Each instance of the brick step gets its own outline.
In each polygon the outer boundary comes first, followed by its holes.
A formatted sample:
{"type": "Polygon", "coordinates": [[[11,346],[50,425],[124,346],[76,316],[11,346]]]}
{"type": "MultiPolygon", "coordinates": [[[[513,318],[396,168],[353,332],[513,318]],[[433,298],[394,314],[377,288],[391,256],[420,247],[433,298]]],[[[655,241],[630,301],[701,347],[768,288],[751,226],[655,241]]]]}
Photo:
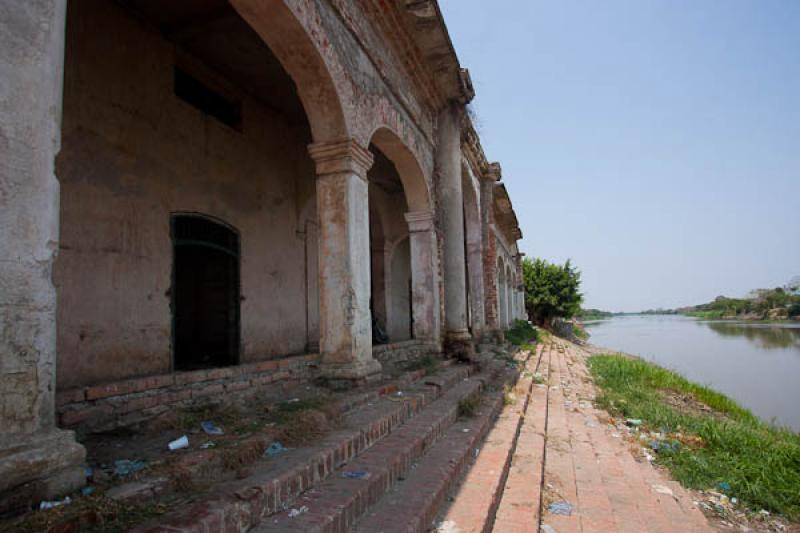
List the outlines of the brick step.
{"type": "Polygon", "coordinates": [[[505,406],[486,438],[479,455],[458,487],[453,501],[440,516],[441,529],[464,533],[476,533],[489,530],[494,519],[495,515],[519,441],[523,421],[534,387],[534,376],[538,371],[544,350],[542,345],[538,345],[534,354],[521,352],[516,359],[524,364],[524,370],[513,391],[516,401],[505,406]]]}
{"type": "Polygon", "coordinates": [[[501,390],[490,390],[484,394],[479,411],[474,418],[459,420],[449,428],[439,441],[392,490],[387,493],[378,504],[368,510],[354,528],[338,530],[360,533],[426,532],[431,528],[448,495],[454,488],[480,450],[482,442],[503,407],[503,394],[501,390]]]}
{"type": "MultiPolygon", "coordinates": [[[[482,374],[455,386],[440,400],[347,465],[343,472],[367,472],[367,479],[350,479],[341,475],[332,477],[317,487],[304,493],[296,502],[295,509],[308,510],[293,518],[294,511],[282,512],[267,519],[255,531],[314,531],[339,532],[348,531],[356,519],[371,505],[377,502],[400,477],[406,474],[415,462],[434,446],[438,440],[448,433],[450,428],[457,420],[460,401],[478,398],[486,384],[488,375],[482,374]]],[[[460,432],[460,437],[465,439],[465,432],[460,432]]]]}
{"type": "Polygon", "coordinates": [[[487,521],[486,531],[524,533],[538,531],[540,514],[546,432],[549,385],[552,379],[550,365],[554,350],[551,344],[544,351],[539,361],[537,371],[544,379],[544,383],[534,385],[517,444],[513,454],[508,476],[502,489],[502,494],[493,523],[487,521]]]}
{"type": "Polygon", "coordinates": [[[483,378],[468,378],[473,368],[463,365],[456,365],[426,377],[394,394],[383,396],[358,408],[347,414],[341,424],[342,428],[329,433],[315,446],[294,449],[273,458],[261,459],[251,466],[252,473],[245,479],[220,482],[197,504],[160,518],[157,523],[143,524],[135,531],[190,530],[195,527],[207,527],[213,531],[244,531],[268,516],[290,507],[298,495],[322,482],[343,465],[351,461],[401,426],[444,399],[443,395],[465,383],[479,384],[483,378]]]}

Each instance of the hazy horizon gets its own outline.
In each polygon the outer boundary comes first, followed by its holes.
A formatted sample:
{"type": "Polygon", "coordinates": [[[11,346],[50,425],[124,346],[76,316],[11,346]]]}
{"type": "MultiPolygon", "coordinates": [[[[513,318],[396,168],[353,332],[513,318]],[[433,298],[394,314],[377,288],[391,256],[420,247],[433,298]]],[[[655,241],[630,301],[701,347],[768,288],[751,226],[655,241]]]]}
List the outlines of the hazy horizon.
{"type": "Polygon", "coordinates": [[[674,0],[588,2],[582,1],[440,0],[440,4],[462,66],[470,69],[477,96],[473,104],[486,156],[503,164],[503,176],[524,234],[520,247],[527,255],[561,263],[569,257],[583,273],[584,306],[622,312],[679,307],[707,302],[719,295],[743,296],[753,289],[781,286],[800,271],[800,1],[674,0]]]}

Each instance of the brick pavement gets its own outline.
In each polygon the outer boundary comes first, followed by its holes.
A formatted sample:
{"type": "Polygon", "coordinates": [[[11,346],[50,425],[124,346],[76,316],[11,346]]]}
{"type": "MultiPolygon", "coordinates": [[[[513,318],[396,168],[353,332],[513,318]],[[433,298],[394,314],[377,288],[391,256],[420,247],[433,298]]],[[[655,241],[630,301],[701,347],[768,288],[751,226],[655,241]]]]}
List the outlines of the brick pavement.
{"type": "MultiPolygon", "coordinates": [[[[595,391],[586,366],[587,353],[573,344],[555,339],[551,344],[540,348],[536,357],[528,361],[527,367],[530,372],[533,362],[546,384],[532,386],[524,407],[507,406],[489,437],[512,423],[507,420],[518,415],[520,422],[517,438],[507,440],[507,451],[492,449],[492,457],[478,458],[448,509],[442,513],[439,528],[440,533],[494,532],[503,533],[566,533],[571,532],[594,533],[676,533],[713,531],[686,491],[651,464],[634,457],[629,443],[604,422],[604,413],[593,406],[595,391]],[[502,471],[508,457],[511,463],[502,471]],[[503,489],[495,491],[498,481],[503,489]]],[[[525,387],[524,374],[520,382],[525,387]]]]}

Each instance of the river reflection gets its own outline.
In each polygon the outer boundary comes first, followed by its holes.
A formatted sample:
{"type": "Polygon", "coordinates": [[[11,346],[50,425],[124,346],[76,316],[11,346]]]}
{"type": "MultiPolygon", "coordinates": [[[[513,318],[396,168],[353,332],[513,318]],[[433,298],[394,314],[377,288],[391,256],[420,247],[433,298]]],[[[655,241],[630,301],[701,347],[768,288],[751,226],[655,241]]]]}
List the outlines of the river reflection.
{"type": "Polygon", "coordinates": [[[701,326],[707,326],[719,335],[729,337],[744,337],[758,347],[769,350],[796,347],[800,348],[800,328],[792,325],[773,325],[753,323],[714,321],[697,323],[701,326]]]}
{"type": "Polygon", "coordinates": [[[695,382],[708,385],[729,396],[761,418],[800,432],[800,323],[770,324],[747,322],[703,321],[683,316],[667,315],[656,316],[624,316],[587,324],[591,342],[596,345],[637,355],[680,373],[695,382]]]}

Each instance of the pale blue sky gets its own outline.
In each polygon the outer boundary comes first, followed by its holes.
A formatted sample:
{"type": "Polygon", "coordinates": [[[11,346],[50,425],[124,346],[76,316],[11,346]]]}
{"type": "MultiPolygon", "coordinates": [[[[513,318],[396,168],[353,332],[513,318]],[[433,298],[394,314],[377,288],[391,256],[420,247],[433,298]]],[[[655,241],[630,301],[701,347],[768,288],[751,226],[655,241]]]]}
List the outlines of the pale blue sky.
{"type": "Polygon", "coordinates": [[[800,272],[800,1],[796,0],[439,0],[462,65],[470,69],[477,95],[474,104],[486,157],[499,161],[523,231],[522,251],[560,263],[569,257],[583,272],[586,306],[627,311],[701,303],[721,294],[739,296],[753,288],[781,285],[800,272]]]}

